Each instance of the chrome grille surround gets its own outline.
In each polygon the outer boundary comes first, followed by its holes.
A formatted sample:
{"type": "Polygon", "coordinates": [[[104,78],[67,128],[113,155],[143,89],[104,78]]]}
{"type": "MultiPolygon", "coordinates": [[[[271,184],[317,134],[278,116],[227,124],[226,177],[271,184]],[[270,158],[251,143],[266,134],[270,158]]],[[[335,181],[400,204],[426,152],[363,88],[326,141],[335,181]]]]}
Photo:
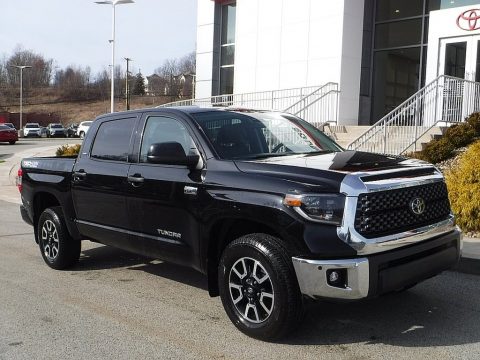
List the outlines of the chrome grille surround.
{"type": "MultiPolygon", "coordinates": [[[[396,233],[367,238],[358,231],[355,226],[355,221],[358,205],[358,199],[361,194],[368,194],[376,192],[393,190],[426,185],[444,181],[442,174],[431,166],[426,164],[424,169],[434,169],[433,174],[424,176],[408,177],[405,176],[405,169],[401,170],[403,176],[395,176],[399,171],[398,169],[370,172],[357,172],[346,175],[341,185],[340,192],[346,195],[345,210],[342,225],[337,228],[337,233],[340,238],[356,250],[359,255],[364,255],[377,253],[386,251],[427,240],[433,237],[453,231],[456,227],[454,217],[452,212],[441,220],[431,224],[422,224],[417,227],[396,233]],[[362,178],[373,175],[378,175],[383,174],[384,176],[382,180],[370,181],[363,181],[362,178]]],[[[414,166],[411,170],[418,170],[419,166],[414,166]]]]}

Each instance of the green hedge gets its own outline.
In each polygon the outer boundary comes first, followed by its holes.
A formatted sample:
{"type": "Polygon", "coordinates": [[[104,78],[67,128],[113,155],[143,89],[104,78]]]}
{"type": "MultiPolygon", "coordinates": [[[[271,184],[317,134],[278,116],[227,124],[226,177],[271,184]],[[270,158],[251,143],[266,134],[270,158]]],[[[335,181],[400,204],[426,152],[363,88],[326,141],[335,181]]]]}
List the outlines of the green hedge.
{"type": "Polygon", "coordinates": [[[59,147],[56,151],[56,156],[74,156],[79,154],[80,149],[81,145],[79,144],[75,144],[77,145],[63,145],[59,147]]]}
{"type": "Polygon", "coordinates": [[[459,148],[464,147],[472,143],[476,138],[480,137],[480,113],[473,113],[462,123],[453,125],[447,129],[443,137],[437,140],[433,140],[427,144],[423,150],[410,154],[410,156],[416,158],[430,162],[435,164],[448,159],[455,155],[455,150],[459,148]]]}
{"type": "Polygon", "coordinates": [[[463,231],[471,231],[476,232],[480,231],[480,140],[471,145],[468,149],[461,157],[458,165],[447,172],[445,176],[449,194],[452,210],[456,216],[457,223],[461,227],[463,231]]]}

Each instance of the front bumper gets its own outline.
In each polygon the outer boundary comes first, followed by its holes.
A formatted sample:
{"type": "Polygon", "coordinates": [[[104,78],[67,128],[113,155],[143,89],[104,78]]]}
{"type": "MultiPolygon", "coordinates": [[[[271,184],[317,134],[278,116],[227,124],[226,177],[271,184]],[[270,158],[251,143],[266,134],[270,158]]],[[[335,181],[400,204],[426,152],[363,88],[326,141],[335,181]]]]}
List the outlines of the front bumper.
{"type": "Polygon", "coordinates": [[[358,258],[330,260],[318,260],[296,257],[292,258],[300,289],[303,294],[312,298],[329,298],[351,300],[377,296],[389,292],[402,289],[434,276],[445,270],[449,269],[457,263],[460,257],[461,245],[461,231],[456,227],[454,230],[446,234],[409,246],[378,254],[358,258]],[[345,275],[342,283],[335,286],[330,285],[327,278],[329,273],[335,270],[341,270],[345,275]]]}

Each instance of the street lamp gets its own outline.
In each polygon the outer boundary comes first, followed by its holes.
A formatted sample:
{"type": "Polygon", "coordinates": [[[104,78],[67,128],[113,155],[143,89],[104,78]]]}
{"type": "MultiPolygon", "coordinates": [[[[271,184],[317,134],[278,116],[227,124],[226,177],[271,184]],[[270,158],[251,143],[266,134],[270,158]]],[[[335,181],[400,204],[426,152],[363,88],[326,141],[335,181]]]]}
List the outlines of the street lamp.
{"type": "Polygon", "coordinates": [[[14,67],[20,69],[20,115],[19,128],[20,132],[22,128],[22,123],[23,103],[23,70],[27,68],[31,68],[33,66],[23,65],[11,65],[9,66],[14,67]]]}
{"type": "Polygon", "coordinates": [[[126,110],[130,110],[130,94],[128,78],[129,74],[129,62],[134,60],[130,59],[132,58],[125,57],[124,60],[126,60],[126,81],[125,85],[126,101],[126,110]]]}
{"type": "Polygon", "coordinates": [[[114,76],[115,54],[115,6],[123,4],[134,3],[134,0],[115,0],[111,1],[94,1],[98,4],[112,5],[112,39],[108,41],[112,44],[112,48],[111,79],[111,112],[114,113],[114,76]]]}

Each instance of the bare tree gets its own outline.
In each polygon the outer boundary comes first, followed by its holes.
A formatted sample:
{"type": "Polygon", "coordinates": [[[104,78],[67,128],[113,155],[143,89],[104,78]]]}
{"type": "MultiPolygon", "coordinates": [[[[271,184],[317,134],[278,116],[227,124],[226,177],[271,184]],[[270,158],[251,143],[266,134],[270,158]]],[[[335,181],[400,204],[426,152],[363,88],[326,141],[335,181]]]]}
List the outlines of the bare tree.
{"type": "Polygon", "coordinates": [[[27,87],[49,87],[52,76],[53,64],[53,59],[46,59],[41,55],[35,53],[29,50],[24,50],[20,47],[17,47],[12,56],[7,59],[5,66],[7,74],[7,81],[12,85],[19,85],[19,77],[18,70],[12,67],[12,65],[29,65],[33,67],[24,73],[24,82],[27,87]]]}

